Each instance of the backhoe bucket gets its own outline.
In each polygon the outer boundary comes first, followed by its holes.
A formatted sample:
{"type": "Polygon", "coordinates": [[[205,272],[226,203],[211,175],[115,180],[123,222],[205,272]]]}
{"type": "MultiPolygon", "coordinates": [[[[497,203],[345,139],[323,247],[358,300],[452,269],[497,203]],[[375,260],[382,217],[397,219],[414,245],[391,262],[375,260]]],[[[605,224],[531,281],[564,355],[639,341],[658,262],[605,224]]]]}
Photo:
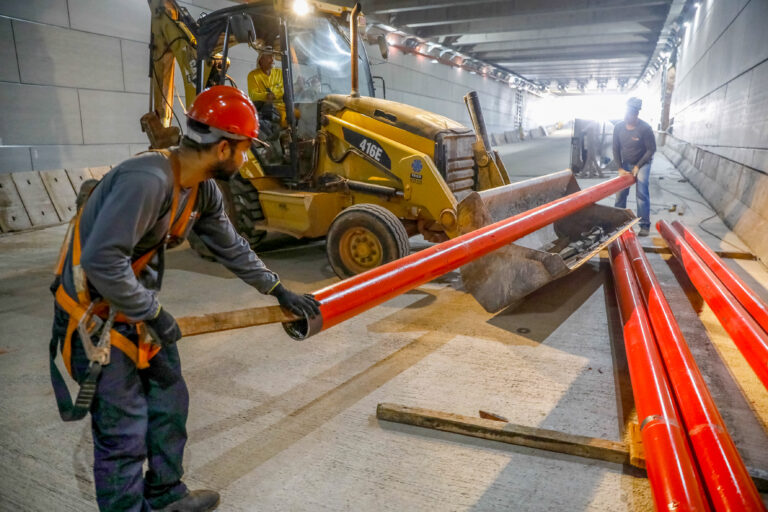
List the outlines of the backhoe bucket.
{"type": "MultiPolygon", "coordinates": [[[[586,262],[637,222],[632,211],[593,204],[538,230],[506,246],[461,267],[462,279],[465,287],[488,312],[495,312],[520,303],[524,297],[552,281],[566,275],[586,262]]],[[[462,200],[458,207],[459,226],[463,234],[556,200],[581,190],[569,169],[544,176],[471,194],[462,200]]]]}

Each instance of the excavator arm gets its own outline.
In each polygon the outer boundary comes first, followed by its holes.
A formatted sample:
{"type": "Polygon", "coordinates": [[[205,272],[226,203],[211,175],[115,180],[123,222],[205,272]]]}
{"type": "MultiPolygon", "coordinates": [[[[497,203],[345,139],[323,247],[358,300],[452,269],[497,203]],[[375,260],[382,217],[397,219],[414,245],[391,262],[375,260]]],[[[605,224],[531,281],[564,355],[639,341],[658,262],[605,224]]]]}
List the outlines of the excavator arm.
{"type": "Polygon", "coordinates": [[[170,125],[174,113],[173,109],[176,65],[177,63],[184,83],[185,109],[189,105],[196,95],[195,78],[196,74],[197,44],[195,33],[198,25],[185,8],[179,6],[175,0],[149,0],[151,15],[151,31],[149,69],[150,85],[150,101],[149,110],[140,120],[142,129],[148,136],[151,148],[155,149],[168,147],[178,144],[180,137],[180,128],[170,125]]]}

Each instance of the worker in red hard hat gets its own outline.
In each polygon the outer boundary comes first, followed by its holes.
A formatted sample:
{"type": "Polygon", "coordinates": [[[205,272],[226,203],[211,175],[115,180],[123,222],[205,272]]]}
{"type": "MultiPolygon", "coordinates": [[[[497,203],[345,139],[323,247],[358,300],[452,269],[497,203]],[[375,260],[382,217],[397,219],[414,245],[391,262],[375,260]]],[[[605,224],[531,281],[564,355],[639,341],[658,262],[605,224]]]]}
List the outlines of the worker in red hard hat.
{"type": "Polygon", "coordinates": [[[90,411],[94,446],[94,475],[97,502],[101,510],[138,511],[161,510],[188,511],[214,510],[220,498],[217,492],[205,490],[189,491],[181,479],[189,396],[181,371],[177,342],[183,335],[175,319],[158,301],[165,249],[181,242],[192,229],[222,264],[261,293],[274,295],[282,306],[309,319],[319,313],[319,305],[311,295],[300,295],[287,290],[235,230],[224,211],[222,195],[212,178],[231,178],[243,164],[253,139],[259,134],[255,108],[244,93],[230,86],[214,86],[200,93],[187,114],[187,131],[177,148],[140,154],[116,166],[100,180],[78,211],[63,247],[52,291],[57,295],[50,352],[52,385],[61,416],[66,422],[82,418],[90,411]],[[64,380],[54,362],[58,351],[68,372],[81,386],[74,404],[64,380]]]}

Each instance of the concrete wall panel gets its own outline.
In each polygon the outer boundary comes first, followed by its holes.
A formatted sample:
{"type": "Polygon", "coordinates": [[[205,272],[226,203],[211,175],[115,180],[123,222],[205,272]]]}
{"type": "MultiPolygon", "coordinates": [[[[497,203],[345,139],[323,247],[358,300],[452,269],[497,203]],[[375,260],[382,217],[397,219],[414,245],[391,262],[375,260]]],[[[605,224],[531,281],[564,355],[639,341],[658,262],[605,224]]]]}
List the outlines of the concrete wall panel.
{"type": "Polygon", "coordinates": [[[129,92],[148,93],[150,86],[150,80],[148,76],[149,70],[149,49],[147,44],[125,40],[121,40],[122,65],[124,81],[124,90],[129,92]]]}
{"type": "Polygon", "coordinates": [[[12,172],[32,170],[32,164],[30,150],[28,147],[11,146],[4,146],[0,145],[0,174],[12,172]]]}
{"type": "Polygon", "coordinates": [[[148,94],[143,94],[81,90],[79,91],[83,121],[84,144],[127,143],[139,143],[146,140],[146,136],[141,130],[139,119],[147,111],[148,101],[148,94]]]}
{"type": "Polygon", "coordinates": [[[4,81],[19,82],[20,80],[12,29],[11,20],[4,18],[0,18],[0,61],[3,65],[0,65],[0,81],[4,81]]]}
{"type": "Polygon", "coordinates": [[[18,21],[13,21],[16,49],[20,63],[21,81],[30,84],[53,85],[98,89],[123,90],[122,66],[119,40],[113,38],[55,27],[18,21]]]}
{"type": "Polygon", "coordinates": [[[115,164],[129,157],[129,144],[99,144],[97,145],[85,145],[45,146],[35,147],[31,149],[34,170],[47,170],[61,168],[71,169],[98,165],[115,164]]]}
{"type": "Polygon", "coordinates": [[[79,144],[83,142],[77,93],[75,89],[20,84],[0,83],[0,111],[4,113],[0,118],[0,138],[4,144],[13,145],[46,144],[79,144]]]}
{"type": "Polygon", "coordinates": [[[57,25],[65,27],[69,27],[69,19],[66,1],[58,0],[0,0],[0,15],[47,24],[57,25]]]}
{"type": "Polygon", "coordinates": [[[63,221],[68,221],[73,217],[76,212],[76,195],[69,179],[64,169],[45,171],[40,172],[40,176],[51,201],[59,217],[63,221]]]}
{"type": "Polygon", "coordinates": [[[67,176],[75,193],[78,193],[83,182],[90,179],[95,179],[88,168],[74,168],[72,169],[64,169],[67,176]]]}
{"type": "Polygon", "coordinates": [[[10,174],[0,174],[0,230],[4,232],[24,230],[33,226],[23,206],[23,204],[10,174]]]}
{"type": "Polygon", "coordinates": [[[25,209],[34,227],[53,225],[60,223],[60,219],[53,206],[41,179],[38,173],[33,171],[12,173],[11,176],[20,196],[25,209]]]}
{"type": "Polygon", "coordinates": [[[102,34],[113,37],[138,41],[149,42],[150,36],[150,12],[147,2],[143,0],[68,0],[71,25],[73,29],[102,34]]]}

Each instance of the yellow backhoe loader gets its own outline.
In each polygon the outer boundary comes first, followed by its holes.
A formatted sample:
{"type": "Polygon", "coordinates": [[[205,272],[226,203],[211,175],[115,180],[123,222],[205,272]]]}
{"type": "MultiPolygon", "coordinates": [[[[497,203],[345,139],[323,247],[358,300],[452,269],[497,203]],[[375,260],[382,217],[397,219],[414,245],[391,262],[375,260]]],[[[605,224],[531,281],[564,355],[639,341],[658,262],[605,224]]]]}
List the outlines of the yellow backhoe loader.
{"type": "MultiPolygon", "coordinates": [[[[178,144],[179,128],[172,125],[176,65],[182,77],[186,106],[206,87],[226,83],[230,55],[257,63],[260,53],[272,54],[283,80],[285,113],[267,144],[254,144],[250,160],[233,180],[221,184],[230,218],[253,247],[270,231],[302,238],[326,237],[327,257],[338,277],[345,278],[409,254],[409,237],[420,234],[428,241],[438,242],[455,237],[497,217],[497,204],[505,216],[533,207],[575,188],[570,173],[539,179],[529,187],[522,183],[511,185],[499,155],[491,149],[476,92],[464,97],[475,130],[444,117],[412,106],[376,98],[365,49],[358,34],[359,5],[352,9],[308,0],[258,0],[218,10],[194,20],[175,0],[148,0],[152,16],[150,54],[150,110],[140,121],[153,149],[178,144]],[[484,194],[492,192],[493,200],[484,203],[484,194]]],[[[573,268],[628,226],[633,216],[591,216],[583,227],[592,241],[565,256],[558,253],[584,241],[579,228],[557,233],[543,245],[538,237],[534,245],[501,264],[512,269],[509,279],[526,281],[505,296],[481,302],[490,309],[512,302],[573,268]],[[542,264],[542,260],[560,258],[562,265],[542,264]],[[595,237],[597,227],[603,235],[595,237]]],[[[484,284],[475,282],[466,287],[481,296],[484,284]]]]}

